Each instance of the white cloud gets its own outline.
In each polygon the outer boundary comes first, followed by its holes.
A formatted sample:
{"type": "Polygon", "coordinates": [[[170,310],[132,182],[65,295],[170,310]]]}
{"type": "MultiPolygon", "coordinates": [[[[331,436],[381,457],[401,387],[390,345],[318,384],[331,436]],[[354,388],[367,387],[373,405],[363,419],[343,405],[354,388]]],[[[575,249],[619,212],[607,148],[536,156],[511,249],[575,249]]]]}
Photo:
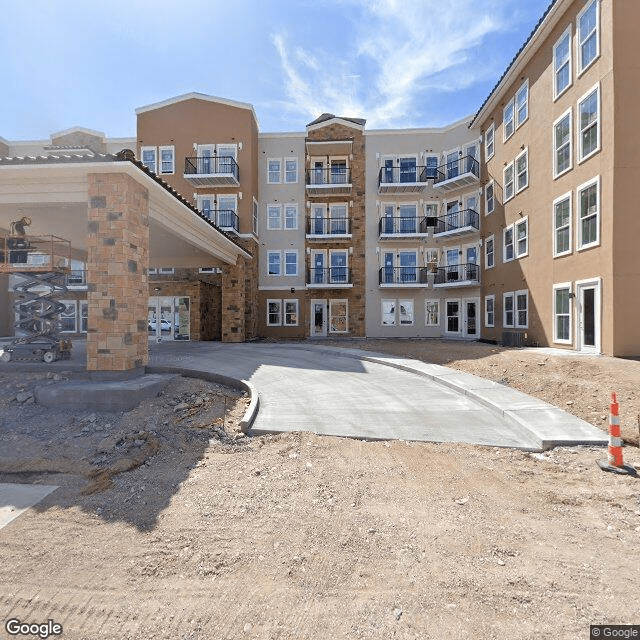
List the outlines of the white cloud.
{"type": "Polygon", "coordinates": [[[357,9],[359,18],[355,26],[355,34],[349,33],[349,23],[342,21],[340,41],[346,44],[337,52],[319,48],[312,52],[289,44],[288,37],[281,33],[271,37],[278,52],[285,78],[285,91],[291,109],[313,118],[326,111],[338,114],[366,117],[369,126],[400,126],[410,120],[417,102],[424,99],[426,90],[448,92],[469,87],[488,74],[476,52],[486,36],[505,29],[510,21],[510,2],[503,0],[440,0],[436,3],[418,0],[409,3],[398,0],[343,0],[341,4],[357,9]]]}

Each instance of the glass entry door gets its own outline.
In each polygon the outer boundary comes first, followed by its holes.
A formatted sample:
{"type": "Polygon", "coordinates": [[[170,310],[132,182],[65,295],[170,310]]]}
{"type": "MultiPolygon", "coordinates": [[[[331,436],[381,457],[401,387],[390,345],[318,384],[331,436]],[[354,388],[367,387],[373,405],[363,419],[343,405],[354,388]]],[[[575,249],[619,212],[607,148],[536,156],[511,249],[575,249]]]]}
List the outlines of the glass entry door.
{"type": "Polygon", "coordinates": [[[327,300],[311,300],[311,337],[323,337],[327,335],[327,300]]]}
{"type": "Polygon", "coordinates": [[[479,337],[479,324],[478,319],[479,299],[473,298],[475,299],[466,299],[463,301],[464,323],[463,328],[465,337],[470,338],[475,338],[479,337]]]}
{"type": "Polygon", "coordinates": [[[159,340],[190,340],[190,296],[155,296],[149,298],[148,307],[148,336],[159,340]]]}

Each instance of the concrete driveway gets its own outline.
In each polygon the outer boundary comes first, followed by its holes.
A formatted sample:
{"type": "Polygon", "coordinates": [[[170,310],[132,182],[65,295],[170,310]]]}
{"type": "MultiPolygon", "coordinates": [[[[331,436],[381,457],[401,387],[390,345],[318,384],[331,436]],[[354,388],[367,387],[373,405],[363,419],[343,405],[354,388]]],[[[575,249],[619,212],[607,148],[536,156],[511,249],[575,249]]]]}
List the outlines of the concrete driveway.
{"type": "Polygon", "coordinates": [[[255,433],[310,431],[321,434],[369,439],[400,439],[437,442],[452,441],[484,445],[539,450],[563,444],[607,444],[606,434],[593,426],[539,400],[493,382],[440,366],[364,351],[303,344],[280,344],[257,343],[231,344],[193,342],[151,344],[150,367],[175,367],[218,374],[251,382],[259,393],[259,411],[251,429],[255,433]]]}

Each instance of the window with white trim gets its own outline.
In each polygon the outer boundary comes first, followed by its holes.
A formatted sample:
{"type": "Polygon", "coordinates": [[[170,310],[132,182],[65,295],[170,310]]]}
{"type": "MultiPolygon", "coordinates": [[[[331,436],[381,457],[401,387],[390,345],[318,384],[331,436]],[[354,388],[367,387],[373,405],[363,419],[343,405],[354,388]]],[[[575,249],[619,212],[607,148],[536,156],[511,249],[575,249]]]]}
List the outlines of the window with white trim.
{"type": "Polygon", "coordinates": [[[495,208],[495,185],[493,180],[486,185],[485,190],[485,215],[491,214],[495,208]]]}
{"type": "Polygon", "coordinates": [[[299,303],[298,299],[269,299],[267,302],[267,326],[298,326],[299,322],[299,303]]]}
{"type": "Polygon", "coordinates": [[[525,80],[518,90],[515,97],[515,112],[516,128],[520,127],[528,118],[528,109],[529,87],[528,80],[525,80]]]}
{"type": "Polygon", "coordinates": [[[348,300],[344,299],[331,299],[329,302],[329,333],[348,333],[348,300]]]}
{"type": "Polygon", "coordinates": [[[570,344],[572,339],[571,332],[572,327],[571,316],[571,283],[553,284],[553,303],[554,325],[554,342],[570,344]]]}
{"type": "Polygon", "coordinates": [[[597,152],[600,148],[600,132],[599,85],[578,102],[578,161],[580,162],[597,152]]]}
{"type": "Polygon", "coordinates": [[[571,207],[572,194],[568,193],[555,200],[553,204],[554,245],[553,250],[554,258],[571,253],[571,224],[572,220],[571,207]]]}
{"type": "Polygon", "coordinates": [[[267,299],[267,326],[280,326],[282,323],[282,300],[267,299]]]}
{"type": "Polygon", "coordinates": [[[578,190],[578,214],[579,218],[578,223],[578,249],[585,249],[599,244],[599,216],[600,202],[599,187],[600,181],[597,177],[596,179],[579,187],[578,190]]]}
{"type": "Polygon", "coordinates": [[[282,225],[281,218],[281,205],[267,205],[267,228],[270,230],[276,230],[281,229],[282,225]]]}
{"type": "Polygon", "coordinates": [[[515,328],[525,329],[528,328],[528,290],[515,291],[516,314],[515,312],[515,328]]]}
{"type": "Polygon", "coordinates": [[[269,158],[267,161],[268,165],[268,169],[267,182],[270,184],[276,184],[281,182],[281,176],[282,160],[278,158],[269,158]]]}
{"type": "Polygon", "coordinates": [[[515,129],[514,126],[514,99],[512,98],[507,104],[504,108],[503,115],[504,141],[508,140],[513,134],[515,129]]]}
{"type": "Polygon", "coordinates": [[[65,305],[65,309],[60,312],[60,331],[64,333],[77,333],[77,300],[58,300],[61,304],[65,305]]]}
{"type": "Polygon", "coordinates": [[[291,299],[287,300],[284,300],[284,326],[298,326],[299,322],[299,303],[298,299],[291,299]]]}
{"type": "Polygon", "coordinates": [[[485,269],[489,269],[494,267],[495,263],[495,239],[493,235],[490,235],[485,241],[484,247],[485,257],[485,269]]]}
{"type": "Polygon", "coordinates": [[[554,179],[572,168],[572,110],[571,108],[554,123],[554,179]]]}
{"type": "Polygon", "coordinates": [[[297,265],[298,251],[284,251],[285,259],[285,275],[290,276],[296,276],[298,272],[297,265]]]}
{"type": "Polygon", "coordinates": [[[510,293],[503,293],[503,327],[508,328],[514,328],[514,295],[511,291],[510,293]]]}
{"type": "Polygon", "coordinates": [[[298,204],[284,204],[284,228],[288,230],[296,230],[298,227],[298,204]]]}
{"type": "Polygon", "coordinates": [[[281,276],[281,251],[267,251],[268,265],[268,276],[281,276]]]}
{"type": "Polygon", "coordinates": [[[597,58],[599,54],[599,0],[592,0],[580,13],[577,18],[577,31],[578,63],[579,73],[581,73],[589,67],[597,58]]]}
{"type": "Polygon", "coordinates": [[[528,171],[528,147],[522,153],[518,155],[515,162],[516,172],[516,193],[518,193],[525,189],[528,185],[529,172],[528,171]]]}
{"type": "Polygon", "coordinates": [[[438,263],[439,250],[436,248],[429,248],[425,250],[425,263],[430,274],[431,273],[437,273],[438,263]]]}
{"type": "Polygon", "coordinates": [[[511,199],[514,195],[514,163],[510,162],[503,170],[504,194],[504,203],[511,199]]]}
{"type": "Polygon", "coordinates": [[[495,326],[495,295],[490,295],[485,297],[485,327],[490,328],[495,326]]]}
{"type": "Polygon", "coordinates": [[[425,302],[425,326],[434,327],[438,327],[440,323],[439,310],[439,300],[435,299],[429,300],[428,298],[425,302]]]}
{"type": "Polygon", "coordinates": [[[508,262],[514,259],[514,244],[513,229],[513,225],[504,228],[503,233],[503,262],[508,262]]]}
{"type": "Polygon", "coordinates": [[[520,258],[525,257],[528,253],[528,217],[526,217],[514,224],[515,246],[515,257],[520,258]]]}
{"type": "Polygon", "coordinates": [[[141,160],[142,164],[146,166],[151,172],[156,173],[156,164],[157,152],[156,147],[141,147],[141,160]]]}
{"type": "Polygon", "coordinates": [[[285,164],[285,183],[297,183],[298,179],[298,158],[287,158],[284,160],[285,164]]]}
{"type": "Polygon", "coordinates": [[[460,333],[460,314],[461,304],[459,299],[454,300],[445,300],[446,310],[446,333],[460,333]]]}
{"type": "Polygon", "coordinates": [[[385,299],[381,301],[382,305],[382,326],[410,326],[414,324],[414,300],[402,299],[385,299]]]}
{"type": "Polygon", "coordinates": [[[160,174],[173,174],[175,171],[175,157],[174,146],[172,145],[170,146],[163,146],[159,147],[160,170],[160,174]]]}
{"type": "Polygon", "coordinates": [[[495,150],[495,125],[493,122],[488,129],[485,135],[485,161],[490,160],[494,156],[495,150]]]}
{"type": "Polygon", "coordinates": [[[80,332],[87,333],[88,329],[88,302],[84,301],[80,301],[80,332]]]}
{"type": "Polygon", "coordinates": [[[572,83],[571,50],[571,26],[570,24],[556,43],[553,49],[554,71],[554,96],[556,99],[565,92],[572,83]]]}

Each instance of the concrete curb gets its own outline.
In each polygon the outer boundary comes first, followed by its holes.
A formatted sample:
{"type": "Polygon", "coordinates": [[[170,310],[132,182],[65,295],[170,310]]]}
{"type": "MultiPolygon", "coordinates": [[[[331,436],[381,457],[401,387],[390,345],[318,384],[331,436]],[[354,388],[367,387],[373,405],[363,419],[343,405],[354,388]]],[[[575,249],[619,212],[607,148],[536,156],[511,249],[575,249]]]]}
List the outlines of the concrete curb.
{"type": "Polygon", "coordinates": [[[486,379],[442,366],[376,352],[325,346],[288,344],[287,347],[363,360],[405,371],[420,376],[447,387],[478,402],[495,414],[508,421],[516,434],[532,443],[532,449],[547,450],[554,447],[586,445],[593,446],[607,446],[608,436],[602,431],[602,437],[597,436],[594,431],[601,432],[598,428],[552,405],[514,389],[486,379]],[[574,433],[553,435],[554,427],[558,422],[570,428],[574,433]],[[507,396],[501,399],[494,396],[507,396]]]}
{"type": "Polygon", "coordinates": [[[242,433],[248,433],[257,415],[259,408],[259,393],[255,387],[251,382],[226,376],[212,372],[195,369],[189,369],[180,367],[164,366],[146,366],[146,373],[153,374],[171,373],[187,377],[202,379],[211,382],[220,383],[233,388],[246,391],[250,399],[250,403],[240,423],[239,422],[242,433]]]}

